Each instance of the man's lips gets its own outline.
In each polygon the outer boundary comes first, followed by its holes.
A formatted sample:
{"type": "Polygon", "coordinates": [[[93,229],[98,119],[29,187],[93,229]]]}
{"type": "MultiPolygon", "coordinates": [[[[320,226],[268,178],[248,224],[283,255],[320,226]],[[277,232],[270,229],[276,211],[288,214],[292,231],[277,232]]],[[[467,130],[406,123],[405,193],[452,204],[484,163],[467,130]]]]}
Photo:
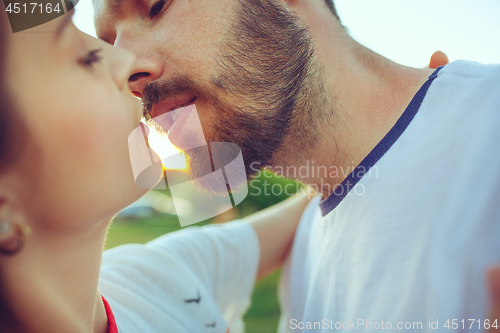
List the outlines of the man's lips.
{"type": "Polygon", "coordinates": [[[185,115],[183,116],[188,106],[194,106],[194,99],[186,105],[179,107],[171,111],[166,111],[162,110],[157,116],[153,117],[153,113],[151,113],[152,121],[159,125],[164,133],[168,133],[171,128],[173,127],[175,122],[179,119],[184,119],[180,122],[185,122],[185,115]]]}
{"type": "MultiPolygon", "coordinates": [[[[173,124],[169,130],[167,136],[170,142],[187,153],[191,149],[202,146],[206,146],[206,142],[205,137],[198,114],[195,103],[193,103],[181,109],[177,114],[173,124]]],[[[169,113],[170,115],[178,110],[169,113]]]]}
{"type": "Polygon", "coordinates": [[[184,95],[177,96],[172,98],[168,98],[158,103],[154,104],[151,110],[150,115],[151,118],[154,118],[169,112],[173,110],[177,110],[178,109],[194,103],[196,96],[189,94],[188,95],[184,94],[184,95]]]}

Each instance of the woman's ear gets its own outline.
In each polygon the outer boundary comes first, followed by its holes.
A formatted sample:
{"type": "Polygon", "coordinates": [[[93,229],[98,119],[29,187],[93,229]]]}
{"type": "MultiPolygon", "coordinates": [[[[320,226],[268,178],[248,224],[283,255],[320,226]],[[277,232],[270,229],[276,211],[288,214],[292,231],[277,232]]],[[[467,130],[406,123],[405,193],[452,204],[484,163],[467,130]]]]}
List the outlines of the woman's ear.
{"type": "Polygon", "coordinates": [[[0,255],[13,255],[19,252],[24,246],[27,237],[31,232],[31,228],[25,224],[21,223],[12,208],[12,203],[8,196],[3,193],[1,188],[0,191],[0,255]]]}
{"type": "Polygon", "coordinates": [[[15,234],[15,230],[14,230],[12,218],[10,212],[11,210],[9,206],[10,205],[9,200],[6,194],[0,189],[0,248],[5,248],[9,249],[11,244],[13,241],[15,234]]]}

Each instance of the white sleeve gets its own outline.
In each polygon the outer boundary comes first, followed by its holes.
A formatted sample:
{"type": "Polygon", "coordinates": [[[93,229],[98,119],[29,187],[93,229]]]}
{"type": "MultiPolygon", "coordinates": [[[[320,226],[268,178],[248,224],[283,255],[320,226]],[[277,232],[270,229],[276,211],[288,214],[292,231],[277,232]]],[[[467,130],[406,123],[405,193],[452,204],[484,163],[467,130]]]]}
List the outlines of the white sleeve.
{"type": "Polygon", "coordinates": [[[172,255],[178,256],[179,260],[185,263],[206,285],[208,289],[212,291],[214,298],[226,320],[233,330],[237,332],[242,324],[241,319],[243,315],[247,310],[251,301],[251,295],[256,278],[260,256],[260,248],[257,234],[251,225],[242,221],[235,221],[224,224],[195,227],[190,227],[160,237],[144,245],[148,248],[153,248],[157,251],[165,251],[172,255]]]}

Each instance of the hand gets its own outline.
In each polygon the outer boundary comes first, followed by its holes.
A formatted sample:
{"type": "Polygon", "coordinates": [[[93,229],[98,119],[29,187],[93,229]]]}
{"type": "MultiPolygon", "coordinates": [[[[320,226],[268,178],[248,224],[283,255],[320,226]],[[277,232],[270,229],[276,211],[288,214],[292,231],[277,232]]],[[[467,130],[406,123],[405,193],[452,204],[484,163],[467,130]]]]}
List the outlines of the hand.
{"type": "MultiPolygon", "coordinates": [[[[496,266],[489,269],[487,273],[487,285],[490,297],[490,310],[488,318],[490,321],[490,323],[494,323],[495,320],[497,320],[497,324],[500,326],[500,270],[500,266],[496,266]]],[[[500,332],[500,328],[491,328],[488,330],[485,329],[485,332],[500,332]]]]}
{"type": "Polygon", "coordinates": [[[258,273],[258,280],[272,271],[283,263],[292,245],[296,229],[303,213],[310,200],[314,197],[316,193],[314,189],[307,187],[285,200],[275,205],[253,214],[247,216],[243,219],[250,223],[255,230],[259,239],[261,257],[258,273]]]}
{"type": "Polygon", "coordinates": [[[431,57],[430,62],[428,66],[428,68],[433,69],[435,69],[441,66],[443,66],[449,63],[449,59],[447,55],[444,52],[440,51],[436,51],[431,57]]]}

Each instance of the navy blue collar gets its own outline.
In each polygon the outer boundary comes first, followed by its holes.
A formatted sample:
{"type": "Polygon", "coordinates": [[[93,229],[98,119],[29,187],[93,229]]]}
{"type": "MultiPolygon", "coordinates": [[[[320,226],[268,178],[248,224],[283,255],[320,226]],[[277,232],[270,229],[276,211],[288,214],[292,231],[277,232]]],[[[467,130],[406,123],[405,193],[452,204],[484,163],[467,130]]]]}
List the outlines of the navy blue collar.
{"type": "Polygon", "coordinates": [[[342,189],[338,191],[335,191],[327,198],[320,203],[323,216],[335,209],[357,183],[382,157],[398,139],[408,126],[418,111],[427,92],[433,81],[437,76],[438,72],[444,67],[438,67],[416,94],[404,112],[393,127],[377,145],[363,160],[347,177],[336,189],[342,189]]]}

